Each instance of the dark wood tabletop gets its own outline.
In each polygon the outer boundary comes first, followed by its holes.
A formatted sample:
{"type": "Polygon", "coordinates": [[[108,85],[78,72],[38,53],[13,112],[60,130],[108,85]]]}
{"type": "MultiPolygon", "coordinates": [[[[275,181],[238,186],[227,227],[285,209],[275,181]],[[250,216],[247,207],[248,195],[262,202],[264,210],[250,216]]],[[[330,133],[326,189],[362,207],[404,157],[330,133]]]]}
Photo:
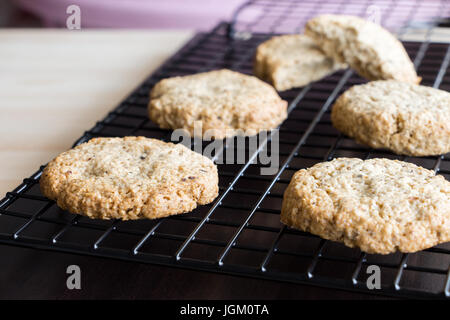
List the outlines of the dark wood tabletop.
{"type": "Polygon", "coordinates": [[[130,262],[25,248],[0,245],[0,299],[381,299],[379,296],[293,284],[195,271],[130,262]],[[68,275],[65,271],[69,265],[78,265],[81,270],[81,290],[67,290],[66,283],[68,275]]]}

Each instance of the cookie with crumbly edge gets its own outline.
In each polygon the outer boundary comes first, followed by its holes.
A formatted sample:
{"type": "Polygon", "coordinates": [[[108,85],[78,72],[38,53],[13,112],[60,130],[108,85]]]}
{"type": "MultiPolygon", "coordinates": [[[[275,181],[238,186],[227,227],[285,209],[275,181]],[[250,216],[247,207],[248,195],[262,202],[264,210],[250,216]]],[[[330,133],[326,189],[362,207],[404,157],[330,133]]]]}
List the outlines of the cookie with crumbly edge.
{"type": "Polygon", "coordinates": [[[363,19],[355,16],[326,14],[315,17],[307,22],[305,28],[305,34],[311,37],[320,48],[330,57],[339,62],[346,63],[359,74],[369,80],[393,79],[400,81],[412,83],[419,83],[421,78],[417,76],[414,66],[410,59],[401,42],[392,34],[378,24],[363,19]]]}
{"type": "Polygon", "coordinates": [[[284,194],[280,221],[290,227],[315,234],[325,239],[341,242],[350,247],[357,247],[368,253],[389,254],[397,251],[404,252],[416,252],[450,240],[450,182],[433,171],[402,161],[386,159],[376,159],[364,160],[353,158],[339,158],[332,161],[317,164],[310,168],[296,172],[284,194]]]}
{"type": "Polygon", "coordinates": [[[255,135],[261,131],[274,129],[287,118],[287,102],[281,99],[273,87],[255,77],[228,70],[223,69],[186,76],[175,77],[164,79],[157,83],[151,91],[148,109],[150,119],[162,128],[169,129],[184,129],[192,135],[204,135],[208,132],[208,137],[220,139],[236,135],[255,135]],[[196,124],[201,123],[202,128],[201,132],[193,132],[196,124]]]}
{"type": "Polygon", "coordinates": [[[380,80],[361,85],[353,86],[341,95],[332,107],[331,119],[333,124],[337,129],[361,143],[374,148],[384,148],[389,149],[398,154],[416,156],[423,156],[444,154],[450,151],[450,93],[429,87],[391,80],[380,80]]]}
{"type": "Polygon", "coordinates": [[[211,160],[179,144],[166,143],[158,140],[141,137],[127,137],[123,138],[95,138],[59,155],[46,166],[40,179],[40,189],[45,196],[56,201],[58,206],[73,213],[100,219],[119,219],[126,220],[144,218],[153,219],[191,211],[198,206],[212,202],[218,196],[218,177],[217,168],[211,160]]]}
{"type": "Polygon", "coordinates": [[[264,42],[257,47],[254,64],[254,74],[258,77],[272,84],[278,91],[282,91],[297,87],[301,87],[318,80],[340,69],[347,68],[346,64],[338,63],[331,58],[327,57],[319,48],[312,39],[305,35],[299,34],[276,36],[264,42]]]}

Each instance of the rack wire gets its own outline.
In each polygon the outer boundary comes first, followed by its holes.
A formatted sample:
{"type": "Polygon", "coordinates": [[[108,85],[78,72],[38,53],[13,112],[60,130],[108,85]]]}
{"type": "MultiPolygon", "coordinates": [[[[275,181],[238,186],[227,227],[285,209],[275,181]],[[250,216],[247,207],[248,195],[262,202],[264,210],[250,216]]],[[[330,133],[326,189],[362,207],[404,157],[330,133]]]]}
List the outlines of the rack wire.
{"type": "MultiPolygon", "coordinates": [[[[404,157],[382,150],[374,150],[356,143],[333,128],[330,119],[330,107],[336,98],[350,86],[366,82],[350,70],[344,70],[305,87],[282,92],[281,97],[289,102],[289,118],[279,127],[279,170],[271,175],[260,175],[260,169],[264,166],[259,159],[262,148],[250,154],[241,164],[218,164],[220,194],[212,204],[200,207],[189,213],[157,220],[119,221],[94,220],[60,210],[54,202],[42,196],[38,186],[43,166],[0,201],[0,243],[13,245],[68,252],[244,276],[403,297],[450,298],[450,243],[444,244],[414,254],[370,255],[312,235],[282,226],[279,217],[283,192],[295,171],[338,157],[358,157],[364,159],[379,157],[404,160],[432,169],[450,180],[450,154],[434,157],[404,157]],[[382,289],[367,289],[367,267],[374,264],[380,267],[382,289]]],[[[280,15],[264,34],[254,30],[266,16],[257,16],[253,22],[243,24],[238,20],[220,24],[209,33],[197,35],[178,52],[147,79],[118,106],[75,142],[75,146],[97,136],[120,136],[139,135],[170,141],[171,131],[161,129],[147,118],[148,94],[153,85],[162,78],[222,68],[228,68],[248,74],[252,74],[252,60],[257,45],[272,36],[275,29],[285,17],[280,15]],[[242,32],[251,33],[243,37],[242,32]]],[[[405,48],[413,60],[424,85],[450,90],[450,75],[447,71],[450,60],[450,47],[448,43],[404,42],[405,48]]],[[[266,15],[281,10],[285,15],[299,8],[309,8],[302,19],[297,20],[298,28],[309,18],[321,12],[343,12],[364,15],[371,2],[333,1],[307,1],[300,3],[285,1],[274,3],[260,0],[241,6],[239,13],[252,5],[262,6],[266,15]]],[[[394,16],[401,0],[392,4],[387,1],[381,1],[389,5],[383,19],[394,16]]],[[[421,2],[417,1],[407,13],[408,20],[414,17],[421,2]]],[[[260,144],[270,150],[272,140],[270,135],[260,144]]],[[[442,17],[448,10],[447,2],[443,2],[440,11],[442,17]]],[[[230,152],[230,143],[225,143],[222,153],[230,152]]],[[[428,37],[434,30],[432,23],[428,25],[428,37]]],[[[398,28],[400,36],[408,28],[398,28]]],[[[208,142],[196,142],[206,146],[208,142]]]]}

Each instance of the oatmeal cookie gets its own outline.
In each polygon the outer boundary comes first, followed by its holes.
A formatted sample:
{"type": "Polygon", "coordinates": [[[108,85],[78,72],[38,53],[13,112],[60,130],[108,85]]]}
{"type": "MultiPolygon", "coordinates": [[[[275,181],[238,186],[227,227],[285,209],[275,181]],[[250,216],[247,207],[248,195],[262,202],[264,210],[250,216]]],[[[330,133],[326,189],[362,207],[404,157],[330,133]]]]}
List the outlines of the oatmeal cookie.
{"type": "Polygon", "coordinates": [[[284,194],[281,216],[281,221],[288,226],[312,233],[326,239],[342,242],[349,247],[357,247],[368,253],[386,254],[396,252],[415,252],[450,240],[450,182],[433,171],[403,161],[384,159],[361,160],[354,158],[339,158],[332,161],[317,164],[310,168],[296,172],[284,194]]]}
{"type": "Polygon", "coordinates": [[[289,35],[275,36],[259,45],[256,52],[254,66],[254,72],[256,76],[272,84],[278,91],[282,91],[297,87],[305,86],[310,83],[321,79],[339,69],[346,68],[345,64],[335,62],[332,58],[327,57],[317,46],[312,39],[305,35],[298,34],[294,35],[289,35]]]}
{"type": "Polygon", "coordinates": [[[400,41],[388,31],[379,25],[355,16],[324,14],[316,17],[308,21],[305,27],[305,34],[311,37],[320,48],[330,57],[339,62],[346,63],[359,74],[369,80],[373,80],[392,79],[416,84],[420,82],[421,78],[417,76],[414,66],[400,41]]]}
{"type": "Polygon", "coordinates": [[[200,205],[212,202],[218,196],[218,177],[217,168],[211,160],[179,144],[166,143],[158,140],[141,137],[127,137],[123,138],[95,138],[59,155],[46,166],[40,179],[40,187],[45,196],[56,201],[58,206],[73,213],[100,219],[121,219],[158,218],[188,212],[200,205]]]}
{"type": "Polygon", "coordinates": [[[380,80],[361,85],[353,86],[339,97],[332,108],[331,119],[333,124],[337,129],[361,143],[376,148],[384,148],[389,149],[398,154],[416,156],[438,155],[450,152],[450,93],[429,87],[391,80],[380,80]]]}
{"type": "Polygon", "coordinates": [[[164,79],[157,83],[151,91],[148,109],[150,119],[162,128],[169,129],[184,129],[192,135],[203,136],[207,133],[209,137],[220,139],[236,135],[254,135],[261,131],[274,129],[287,118],[287,102],[281,99],[275,89],[268,84],[254,77],[224,69],[191,75],[164,79]],[[201,123],[201,132],[193,132],[196,124],[201,123]]]}

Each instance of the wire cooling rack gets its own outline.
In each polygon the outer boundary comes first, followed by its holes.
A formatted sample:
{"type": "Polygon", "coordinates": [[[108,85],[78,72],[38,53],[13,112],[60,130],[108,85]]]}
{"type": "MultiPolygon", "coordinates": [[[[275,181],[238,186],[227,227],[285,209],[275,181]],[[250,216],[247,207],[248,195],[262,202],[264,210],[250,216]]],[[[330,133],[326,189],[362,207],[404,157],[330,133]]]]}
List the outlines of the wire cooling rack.
{"type": "MultiPolygon", "coordinates": [[[[334,129],[330,121],[330,107],[337,96],[352,85],[366,82],[349,70],[344,70],[305,87],[281,93],[282,98],[289,101],[289,118],[279,127],[279,170],[272,175],[260,175],[260,169],[265,166],[258,161],[259,151],[249,155],[242,164],[218,164],[220,179],[220,194],[212,204],[200,207],[190,213],[157,220],[121,221],[92,220],[63,211],[39,192],[39,181],[43,166],[0,201],[0,243],[113,258],[281,281],[368,292],[378,294],[408,297],[450,298],[450,243],[444,244],[413,254],[370,255],[318,237],[282,226],[279,217],[283,193],[295,171],[337,157],[356,157],[364,159],[379,157],[404,160],[432,169],[450,179],[450,155],[417,158],[398,156],[387,151],[373,150],[357,144],[334,129]],[[368,276],[367,267],[375,264],[381,268],[381,289],[368,290],[366,283],[368,276]]],[[[252,24],[222,23],[209,33],[197,35],[102,120],[84,134],[75,144],[83,143],[93,137],[140,135],[169,141],[171,132],[160,129],[147,118],[148,91],[160,79],[177,75],[184,75],[220,68],[228,68],[248,74],[252,74],[252,61],[256,46],[270,37],[274,28],[282,19],[270,26],[269,33],[256,33],[253,27],[265,17],[257,16],[252,24]],[[242,31],[248,34],[242,38],[242,31]]],[[[424,85],[450,90],[450,76],[447,72],[450,60],[450,48],[448,43],[424,42],[404,42],[406,49],[413,60],[424,85]]],[[[328,12],[347,12],[350,7],[352,14],[364,15],[368,3],[355,9],[354,3],[346,1],[306,2],[307,13],[298,24],[324,10],[328,12]]],[[[411,7],[406,16],[412,18],[422,0],[411,7]]],[[[270,136],[262,142],[270,150],[272,140],[270,136]]],[[[389,6],[384,16],[393,14],[393,6],[389,6]]],[[[231,147],[228,142],[221,152],[228,152],[231,147]]],[[[297,7],[289,1],[288,12],[297,7]]],[[[428,24],[428,36],[433,30],[433,24],[428,24]]],[[[269,2],[271,10],[264,9],[273,14],[274,4],[269,2]]],[[[288,2],[280,1],[277,11],[288,2]]],[[[260,6],[268,1],[252,1],[260,6]]],[[[447,6],[439,10],[445,14],[447,6]]]]}

